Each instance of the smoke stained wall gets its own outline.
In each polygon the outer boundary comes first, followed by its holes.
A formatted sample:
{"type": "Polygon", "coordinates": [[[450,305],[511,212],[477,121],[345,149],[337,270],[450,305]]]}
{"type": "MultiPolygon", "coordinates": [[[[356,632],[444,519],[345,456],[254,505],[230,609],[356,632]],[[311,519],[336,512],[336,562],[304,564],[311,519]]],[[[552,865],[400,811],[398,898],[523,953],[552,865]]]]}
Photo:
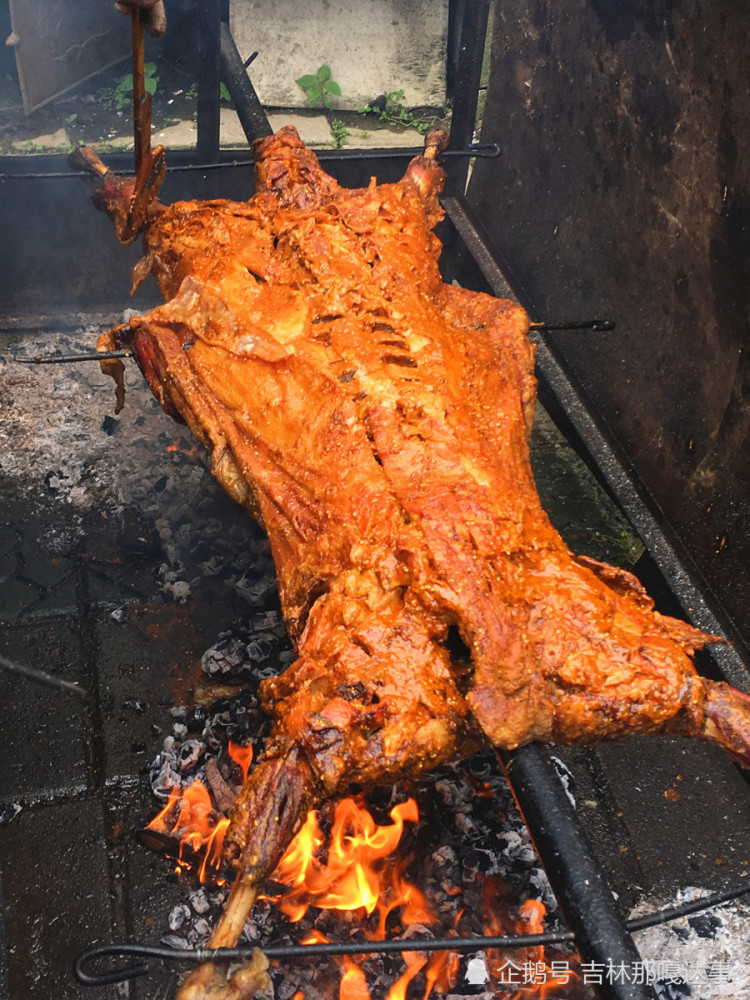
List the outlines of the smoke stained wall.
{"type": "Polygon", "coordinates": [[[576,378],[744,635],[750,638],[750,545],[747,527],[750,510],[750,104],[750,6],[730,0],[659,0],[651,4],[637,0],[504,0],[495,4],[490,82],[481,140],[500,143],[501,158],[476,162],[468,194],[539,319],[557,320],[603,316],[617,322],[615,333],[560,333],[555,341],[576,378]]]}

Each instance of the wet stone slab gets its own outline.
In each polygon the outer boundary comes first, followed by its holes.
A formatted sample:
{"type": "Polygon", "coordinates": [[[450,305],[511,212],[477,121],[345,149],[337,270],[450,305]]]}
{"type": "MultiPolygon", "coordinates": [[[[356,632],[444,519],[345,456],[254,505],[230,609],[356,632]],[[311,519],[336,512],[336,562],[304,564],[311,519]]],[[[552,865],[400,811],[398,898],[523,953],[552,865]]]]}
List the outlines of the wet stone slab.
{"type": "MultiPolygon", "coordinates": [[[[0,671],[0,729],[3,735],[3,752],[0,756],[0,803],[6,805],[18,800],[31,801],[81,790],[90,785],[92,764],[91,739],[93,727],[92,704],[90,698],[85,700],[4,669],[0,671]]],[[[89,689],[91,678],[84,666],[80,631],[74,621],[61,619],[52,622],[28,624],[0,630],[3,655],[11,661],[43,670],[52,675],[89,689]]]]}
{"type": "MultiPolygon", "coordinates": [[[[111,925],[112,909],[101,804],[95,800],[80,799],[66,803],[24,810],[11,822],[0,828],[0,857],[4,858],[2,867],[9,994],[12,1000],[80,1000],[84,992],[72,975],[72,964],[79,951],[111,925]]],[[[111,987],[86,989],[87,1000],[109,1000],[115,995],[111,987]]]]}
{"type": "MultiPolygon", "coordinates": [[[[99,615],[93,628],[95,642],[99,651],[99,673],[98,680],[105,781],[139,773],[160,748],[165,734],[170,733],[175,720],[174,705],[184,705],[190,701],[201,656],[209,640],[192,622],[190,606],[147,604],[131,605],[122,613],[99,615]]],[[[220,613],[214,626],[219,627],[220,613]]]]}

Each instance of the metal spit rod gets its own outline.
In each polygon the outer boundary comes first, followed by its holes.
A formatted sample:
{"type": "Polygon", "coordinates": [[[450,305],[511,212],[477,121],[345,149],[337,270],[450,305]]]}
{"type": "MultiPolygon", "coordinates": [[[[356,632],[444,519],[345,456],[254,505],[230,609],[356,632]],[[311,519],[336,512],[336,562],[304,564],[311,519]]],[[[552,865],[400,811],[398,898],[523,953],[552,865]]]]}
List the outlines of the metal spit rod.
{"type": "MultiPolygon", "coordinates": [[[[24,364],[61,364],[126,358],[132,356],[132,349],[121,349],[117,350],[60,355],[36,355],[29,357],[11,356],[11,360],[24,364]]],[[[599,319],[564,322],[534,322],[530,324],[532,330],[540,331],[575,331],[586,330],[594,332],[612,331],[615,327],[614,321],[599,319]]],[[[192,344],[188,343],[183,345],[183,350],[189,350],[192,344]]]]}
{"type": "MultiPolygon", "coordinates": [[[[337,942],[318,942],[306,944],[270,945],[261,949],[268,959],[284,961],[315,956],[347,956],[425,951],[471,952],[495,948],[510,949],[569,943],[574,941],[574,935],[569,929],[537,934],[435,938],[419,938],[337,942]]],[[[119,983],[142,976],[151,970],[151,964],[154,960],[180,964],[197,964],[207,961],[235,961],[250,958],[258,946],[252,945],[216,949],[204,948],[179,950],[166,946],[124,942],[90,946],[78,955],[73,967],[76,977],[83,985],[98,986],[119,983]],[[103,959],[133,959],[129,965],[93,970],[89,967],[103,959]]],[[[750,885],[744,885],[629,920],[625,926],[631,931],[657,926],[726,904],[750,892],[750,885]]]]}
{"type": "MultiPolygon", "coordinates": [[[[584,960],[595,963],[603,969],[635,969],[642,960],[619,912],[611,891],[592,852],[575,810],[571,804],[548,756],[541,746],[532,743],[511,753],[498,752],[507,777],[566,922],[573,932],[578,949],[584,960]]],[[[601,1000],[656,1000],[656,994],[650,985],[621,980],[614,976],[603,976],[600,984],[597,980],[596,991],[601,1000]]]]}

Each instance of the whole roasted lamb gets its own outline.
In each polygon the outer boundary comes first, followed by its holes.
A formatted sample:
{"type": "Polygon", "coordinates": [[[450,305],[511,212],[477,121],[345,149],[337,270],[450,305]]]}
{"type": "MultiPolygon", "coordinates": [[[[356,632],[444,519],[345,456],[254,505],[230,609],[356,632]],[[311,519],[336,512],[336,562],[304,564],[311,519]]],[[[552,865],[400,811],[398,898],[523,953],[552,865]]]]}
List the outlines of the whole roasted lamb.
{"type": "MultiPolygon", "coordinates": [[[[263,522],[272,546],[282,607],[298,658],[282,675],[264,682],[263,699],[274,720],[273,733],[234,810],[226,849],[239,874],[227,909],[211,942],[214,947],[235,942],[260,884],[268,877],[310,807],[351,785],[390,781],[469,754],[485,741],[509,749],[533,740],[592,743],[633,733],[678,733],[721,744],[734,759],[750,763],[750,697],[697,675],[690,653],[715,638],[657,612],[636,578],[621,570],[572,554],[552,527],[535,490],[527,446],[535,402],[534,356],[526,313],[514,303],[444,284],[438,271],[439,242],[431,230],[439,220],[443,172],[435,157],[445,136],[433,132],[399,183],[342,189],[289,127],[256,144],[256,194],[248,202],[186,201],[163,207],[152,194],[138,208],[145,249],[133,280],[153,274],[167,303],[101,337],[99,349],[130,348],[164,409],[185,423],[210,452],[213,473],[232,497],[263,522]]],[[[180,995],[187,998],[251,996],[263,976],[260,962],[231,981],[207,964],[187,978],[180,995]]],[[[120,229],[133,215],[134,182],[100,168],[99,205],[111,213],[120,229]]]]}

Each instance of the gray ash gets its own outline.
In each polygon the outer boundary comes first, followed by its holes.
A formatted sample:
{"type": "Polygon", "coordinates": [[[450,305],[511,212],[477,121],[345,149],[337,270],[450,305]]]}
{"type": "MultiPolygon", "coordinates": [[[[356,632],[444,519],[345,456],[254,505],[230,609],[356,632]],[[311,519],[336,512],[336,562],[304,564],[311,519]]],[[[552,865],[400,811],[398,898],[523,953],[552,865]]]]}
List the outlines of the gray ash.
{"type": "Polygon", "coordinates": [[[217,642],[202,657],[202,670],[212,678],[230,682],[258,681],[275,674],[292,662],[294,656],[280,612],[276,610],[269,610],[257,614],[245,623],[239,623],[231,629],[221,634],[217,642]]]}

